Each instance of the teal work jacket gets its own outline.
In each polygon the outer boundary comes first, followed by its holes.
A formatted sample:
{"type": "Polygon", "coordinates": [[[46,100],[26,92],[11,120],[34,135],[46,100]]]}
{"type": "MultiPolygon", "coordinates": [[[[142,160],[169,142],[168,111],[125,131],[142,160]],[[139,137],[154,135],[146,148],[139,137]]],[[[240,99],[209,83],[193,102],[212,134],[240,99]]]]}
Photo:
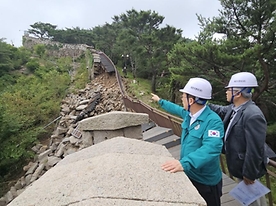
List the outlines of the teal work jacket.
{"type": "Polygon", "coordinates": [[[180,117],[184,120],[181,125],[182,129],[181,140],[181,145],[180,162],[187,176],[191,179],[199,183],[206,185],[213,186],[219,183],[222,178],[222,173],[220,167],[220,156],[223,144],[224,128],[223,123],[220,117],[207,106],[196,120],[190,125],[190,118],[189,112],[182,107],[166,100],[160,99],[159,103],[163,109],[172,114],[180,117]]]}

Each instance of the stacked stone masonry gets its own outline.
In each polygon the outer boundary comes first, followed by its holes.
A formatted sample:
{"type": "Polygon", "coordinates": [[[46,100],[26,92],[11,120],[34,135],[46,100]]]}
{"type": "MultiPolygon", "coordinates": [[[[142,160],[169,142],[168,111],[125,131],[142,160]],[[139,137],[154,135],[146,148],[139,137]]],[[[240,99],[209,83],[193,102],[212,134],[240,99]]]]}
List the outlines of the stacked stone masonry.
{"type": "Polygon", "coordinates": [[[79,90],[76,94],[71,93],[62,101],[59,121],[56,128],[51,135],[47,144],[36,144],[32,149],[36,154],[36,158],[22,169],[25,173],[10,189],[4,196],[0,198],[0,206],[5,206],[26,189],[31,184],[38,179],[47,171],[54,166],[61,160],[68,155],[74,153],[90,146],[93,144],[93,140],[91,136],[87,136],[86,133],[79,138],[72,135],[79,123],[74,123],[78,115],[89,106],[89,102],[96,94],[101,93],[101,98],[94,110],[89,113],[85,114],[84,119],[113,111],[124,111],[125,108],[121,100],[121,97],[119,89],[117,85],[116,78],[107,74],[103,74],[89,84],[87,84],[86,88],[79,90]],[[107,81],[109,86],[105,86],[107,81]]]}

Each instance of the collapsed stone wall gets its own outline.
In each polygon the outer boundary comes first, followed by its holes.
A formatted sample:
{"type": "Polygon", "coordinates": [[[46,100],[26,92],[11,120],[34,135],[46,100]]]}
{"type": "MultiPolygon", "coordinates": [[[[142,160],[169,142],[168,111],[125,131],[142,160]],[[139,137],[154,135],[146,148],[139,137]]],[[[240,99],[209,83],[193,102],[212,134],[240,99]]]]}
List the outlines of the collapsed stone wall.
{"type": "Polygon", "coordinates": [[[47,46],[47,51],[50,56],[55,56],[59,58],[62,57],[69,56],[77,58],[81,55],[88,49],[93,53],[94,53],[97,51],[93,49],[93,47],[83,44],[67,44],[58,42],[43,38],[38,38],[32,37],[27,34],[23,36],[23,45],[25,48],[32,49],[35,45],[40,44],[48,45],[47,46]]]}
{"type": "Polygon", "coordinates": [[[90,117],[113,111],[125,111],[126,109],[121,99],[122,98],[117,84],[116,77],[107,73],[104,73],[95,79],[84,88],[75,93],[68,94],[62,102],[59,121],[55,130],[49,138],[48,144],[37,144],[32,149],[36,154],[36,158],[23,168],[25,174],[16,182],[4,196],[0,198],[0,206],[5,206],[26,189],[31,184],[43,175],[47,171],[54,166],[61,160],[68,155],[74,153],[90,146],[93,144],[91,136],[83,136],[79,137],[72,135],[78,125],[78,122],[74,123],[78,115],[89,106],[89,102],[94,95],[100,93],[101,97],[99,102],[96,106],[94,110],[89,113],[86,113],[84,118],[90,117]]]}

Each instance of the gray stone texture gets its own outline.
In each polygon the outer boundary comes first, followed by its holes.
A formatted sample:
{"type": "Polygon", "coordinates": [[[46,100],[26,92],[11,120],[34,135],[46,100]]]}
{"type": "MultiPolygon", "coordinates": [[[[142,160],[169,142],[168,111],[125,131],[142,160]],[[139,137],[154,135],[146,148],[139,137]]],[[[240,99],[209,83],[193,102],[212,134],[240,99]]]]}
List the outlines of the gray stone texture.
{"type": "Polygon", "coordinates": [[[170,206],[174,205],[179,206],[202,206],[207,205],[187,177],[184,172],[172,173],[166,172],[161,169],[161,164],[173,158],[166,148],[163,146],[139,140],[122,137],[117,137],[92,146],[67,156],[54,167],[49,170],[9,204],[9,206],[35,205],[46,206],[72,205],[76,206],[87,205],[99,206],[108,205],[115,205],[126,206],[133,205],[170,206]]]}
{"type": "Polygon", "coordinates": [[[137,139],[143,139],[143,135],[141,125],[137,126],[127,127],[122,130],[124,130],[124,134],[123,136],[125,137],[129,137],[137,139]]]}
{"type": "Polygon", "coordinates": [[[112,111],[107,113],[92,117],[87,118],[79,122],[79,129],[84,131],[87,130],[91,131],[98,130],[115,130],[128,127],[140,125],[149,122],[149,119],[148,114],[142,113],[123,112],[121,111],[112,111]]]}

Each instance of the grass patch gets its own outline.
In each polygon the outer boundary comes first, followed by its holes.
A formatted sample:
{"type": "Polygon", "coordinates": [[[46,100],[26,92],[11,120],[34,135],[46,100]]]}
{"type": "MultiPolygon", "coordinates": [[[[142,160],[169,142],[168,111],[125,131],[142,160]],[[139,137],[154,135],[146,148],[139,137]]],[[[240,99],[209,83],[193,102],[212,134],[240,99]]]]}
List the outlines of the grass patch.
{"type": "Polygon", "coordinates": [[[137,78],[135,80],[130,78],[128,79],[127,80],[127,92],[132,98],[137,99],[147,104],[152,103],[151,96],[150,85],[150,81],[148,80],[137,78]]]}

